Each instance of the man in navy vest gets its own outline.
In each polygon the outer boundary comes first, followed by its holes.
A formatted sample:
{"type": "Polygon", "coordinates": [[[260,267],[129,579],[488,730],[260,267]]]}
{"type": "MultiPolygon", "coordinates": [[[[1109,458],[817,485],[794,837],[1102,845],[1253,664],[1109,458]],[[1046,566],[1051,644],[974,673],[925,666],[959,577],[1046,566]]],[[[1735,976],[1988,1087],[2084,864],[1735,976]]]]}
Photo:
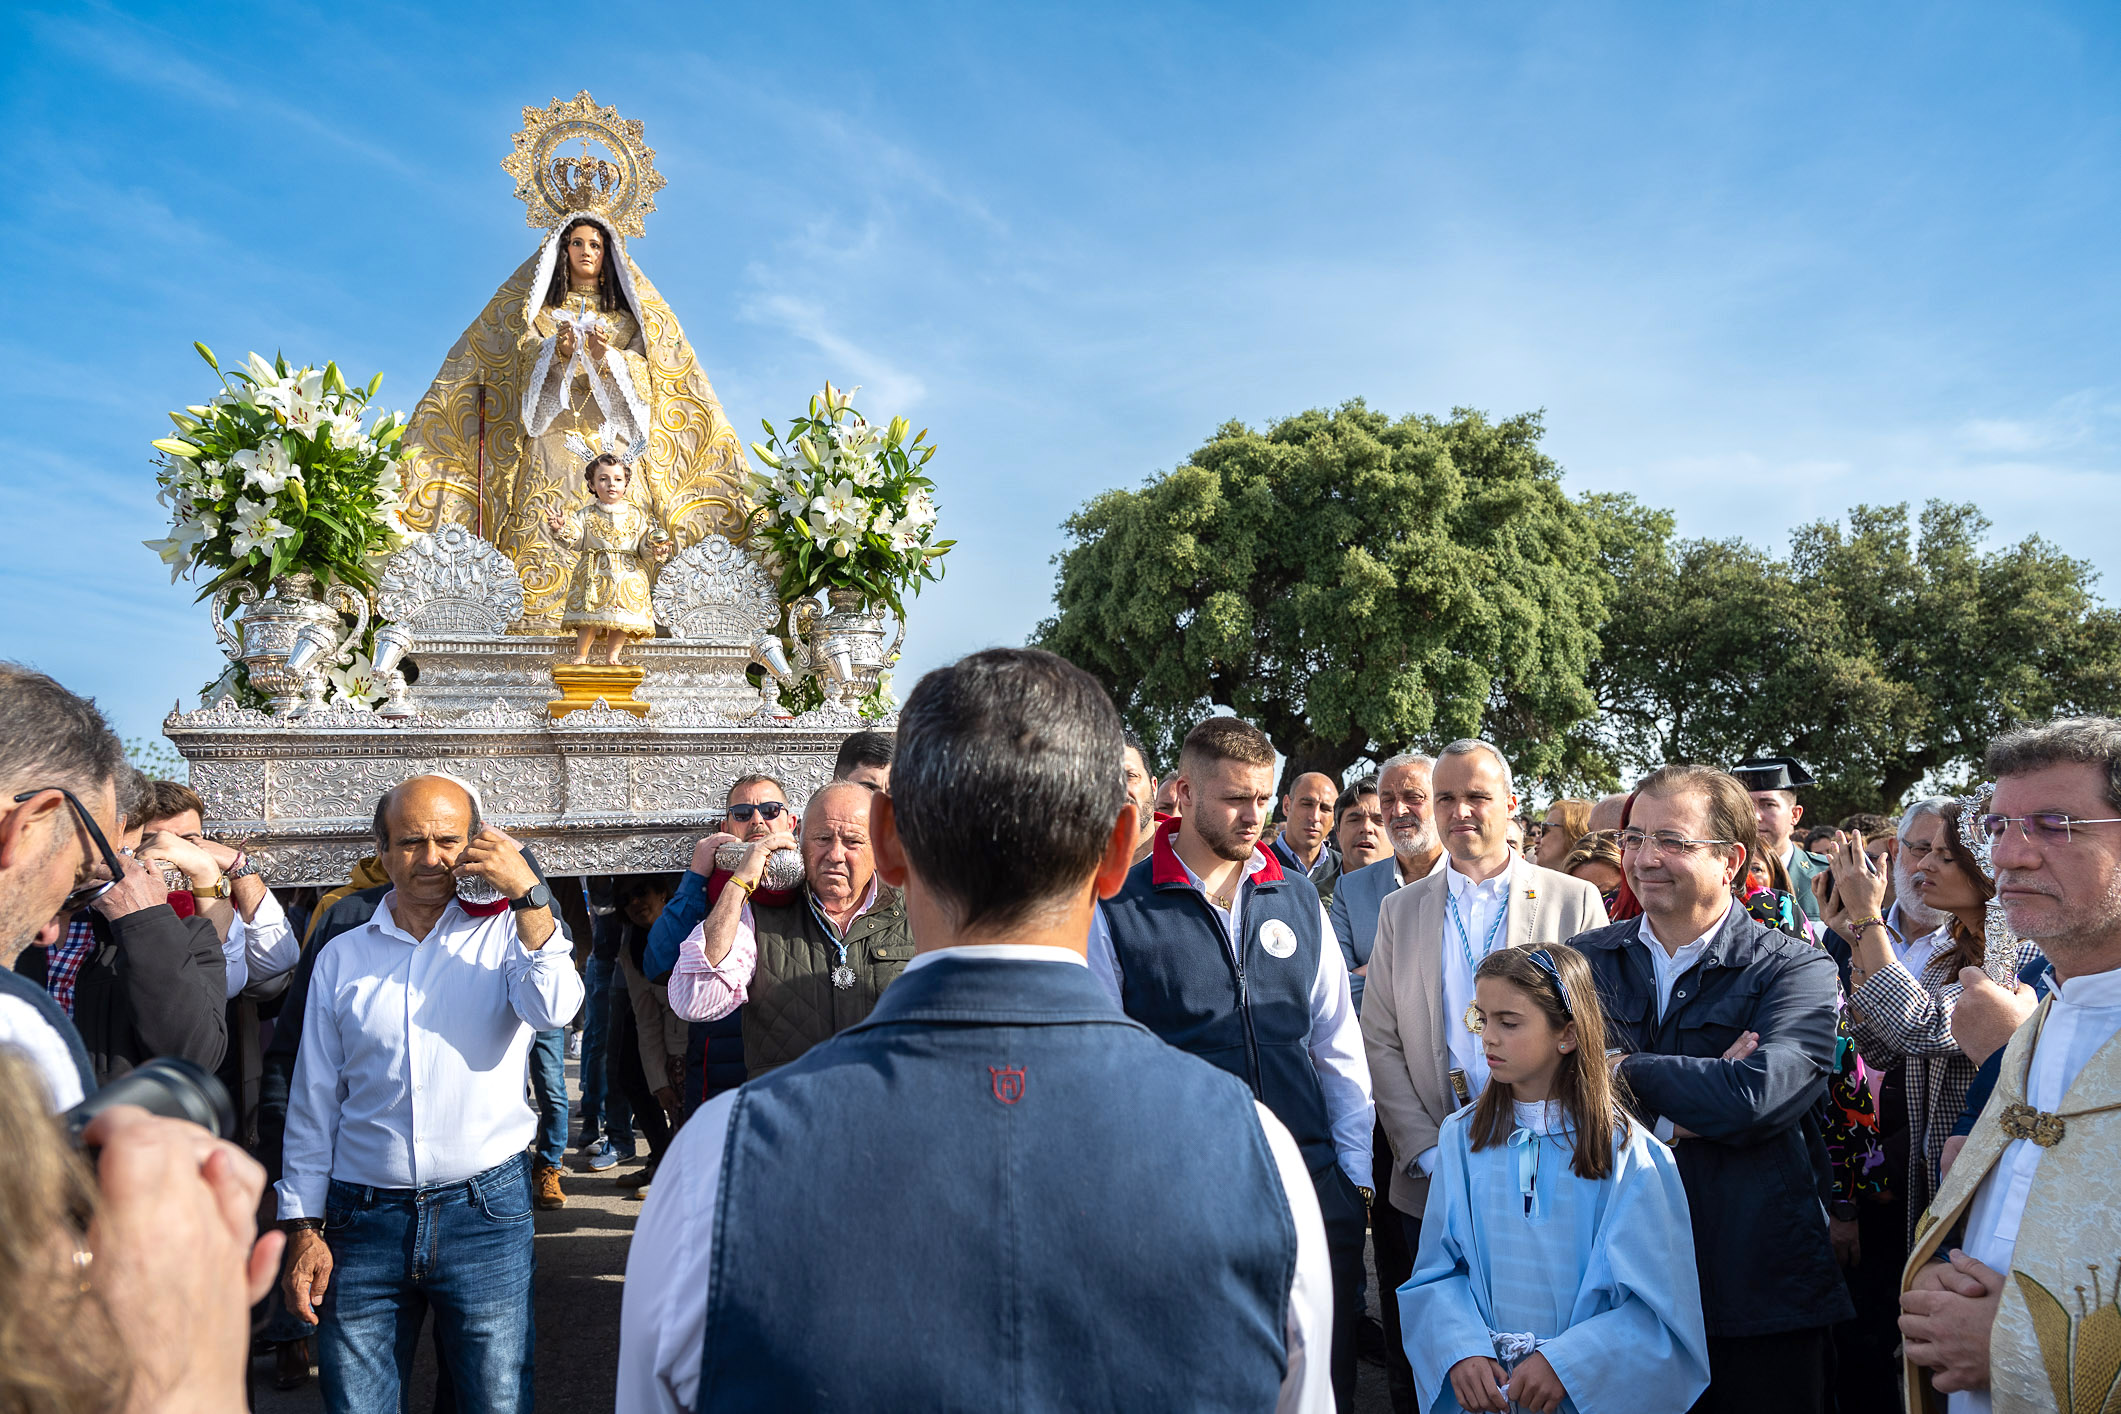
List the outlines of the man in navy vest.
{"type": "Polygon", "coordinates": [[[1124,795],[1120,722],[1102,688],[1064,660],[1035,650],[991,650],[926,675],[902,712],[889,794],[876,795],[870,819],[880,875],[902,891],[919,952],[866,1018],[769,1074],[707,1103],[673,1142],[636,1228],[625,1284],[617,1407],[624,1414],[687,1410],[1012,1409],[1020,1411],[1327,1410],[1332,1397],[1321,1355],[1332,1319],[1326,1240],[1297,1141],[1239,1082],[1161,1042],[1114,1007],[1085,966],[1084,942],[1098,898],[1121,887],[1136,842],[1136,809],[1124,795]]]}
{"type": "Polygon", "coordinates": [[[1345,1414],[1354,1396],[1356,1325],[1362,1314],[1363,1250],[1372,1168],[1372,1110],[1369,1074],[1344,960],[1314,886],[1258,843],[1272,808],[1275,752],[1264,733],[1232,716],[1216,716],[1196,726],[1183,743],[1178,780],[1181,818],[1160,825],[1150,857],[1131,868],[1123,887],[1098,908],[1088,944],[1091,969],[1124,1011],[1169,1042],[1237,1076],[1285,1125],[1301,1147],[1325,1225],[1332,1264],[1335,1310],[1331,1356],[1336,1405],[1345,1414]]]}

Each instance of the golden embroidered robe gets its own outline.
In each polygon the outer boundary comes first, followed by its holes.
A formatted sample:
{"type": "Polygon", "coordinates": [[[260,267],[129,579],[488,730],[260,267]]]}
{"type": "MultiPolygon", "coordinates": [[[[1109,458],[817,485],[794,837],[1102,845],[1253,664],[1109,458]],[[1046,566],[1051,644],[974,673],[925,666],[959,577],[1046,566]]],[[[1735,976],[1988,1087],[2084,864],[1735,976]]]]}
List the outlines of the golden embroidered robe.
{"type": "Polygon", "coordinates": [[[648,563],[654,530],[653,522],[638,506],[624,500],[610,507],[594,501],[565,518],[564,528],[550,537],[568,550],[579,550],[569,582],[561,623],[564,630],[587,628],[623,630],[635,638],[654,635],[648,563]]]}
{"type": "MultiPolygon", "coordinates": [[[[2025,1200],[1992,1331],[1990,1392],[1994,1414],[2071,1410],[2104,1414],[2121,1408],[2121,1262],[2121,1032],[2109,1038],[2079,1072],[2057,1110],[2062,1136],[2042,1155],[2025,1200]]],[[[1917,1223],[1915,1242],[1902,1276],[1903,1292],[1949,1238],[1953,1246],[1981,1185],[2018,1137],[2006,1129],[2006,1113],[2025,1104],[2028,1072],[2041,1031],[2054,1002],[2046,999],[2008,1043],[1994,1093],[1928,1210],[1917,1223]]],[[[1944,1408],[1944,1398],[1929,1387],[1926,1370],[1906,1366],[1908,1414],[1931,1414],[1944,1408]]],[[[2027,1132],[2028,1111],[2019,1111],[2009,1127],[2027,1132]]],[[[2053,1118],[2040,1131],[2053,1134],[2053,1118]]]]}

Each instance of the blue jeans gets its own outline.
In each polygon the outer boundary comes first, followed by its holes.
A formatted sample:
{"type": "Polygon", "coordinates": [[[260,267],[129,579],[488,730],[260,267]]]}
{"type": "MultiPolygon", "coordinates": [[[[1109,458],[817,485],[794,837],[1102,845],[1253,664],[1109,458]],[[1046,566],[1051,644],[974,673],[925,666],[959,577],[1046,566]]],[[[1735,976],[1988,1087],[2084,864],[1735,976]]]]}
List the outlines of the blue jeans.
{"type": "Polygon", "coordinates": [[[412,1189],[383,1189],[332,1181],[326,1203],[324,1235],[334,1260],[317,1331],[320,1382],[328,1414],[378,1414],[412,1407],[408,1383],[422,1322],[431,1308],[444,1377],[462,1414],[530,1414],[533,1404],[533,1215],[528,1160],[519,1154],[465,1182],[412,1189]]]}
{"type": "MultiPolygon", "coordinates": [[[[618,1012],[623,1009],[630,1015],[632,1005],[625,973],[614,963],[605,999],[609,1015],[605,1029],[606,1055],[605,1071],[606,1091],[606,1133],[614,1149],[622,1159],[631,1160],[636,1154],[635,1122],[636,1113],[621,1081],[618,1064],[610,1052],[620,1031],[618,1012]]],[[[625,1034],[633,1034],[629,1023],[625,1034]]]]}
{"type": "Polygon", "coordinates": [[[537,1032],[529,1054],[529,1071],[538,1114],[538,1127],[535,1152],[541,1161],[556,1167],[563,1162],[568,1141],[569,1105],[565,1073],[565,1028],[537,1032]]]}
{"type": "Polygon", "coordinates": [[[582,1050],[579,1073],[581,1097],[580,1133],[583,1147],[589,1147],[604,1130],[606,1114],[606,1053],[610,1028],[609,986],[611,975],[617,970],[616,963],[591,955],[586,967],[582,1050]]]}

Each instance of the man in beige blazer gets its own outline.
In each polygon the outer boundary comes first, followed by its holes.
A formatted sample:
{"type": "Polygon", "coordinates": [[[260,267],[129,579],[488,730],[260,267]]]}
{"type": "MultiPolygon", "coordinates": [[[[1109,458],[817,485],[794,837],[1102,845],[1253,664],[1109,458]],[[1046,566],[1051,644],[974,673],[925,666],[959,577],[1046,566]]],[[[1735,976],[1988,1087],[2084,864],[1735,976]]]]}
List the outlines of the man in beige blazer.
{"type": "MultiPolygon", "coordinates": [[[[1396,1160],[1387,1202],[1373,1210],[1372,1226],[1398,1218],[1406,1235],[1406,1252],[1416,1253],[1440,1123],[1462,1103],[1454,1094],[1451,1071],[1464,1071],[1467,1099],[1477,1095],[1488,1075],[1477,1035],[1466,1026],[1474,970],[1483,956],[1501,947],[1558,943],[1608,922],[1600,895],[1591,883],[1537,866],[1510,850],[1505,831],[1518,806],[1509,766],[1496,748],[1484,741],[1460,740],[1442,749],[1432,772],[1432,809],[1446,855],[1445,867],[1388,894],[1381,905],[1361,1019],[1377,1114],[1396,1160]]],[[[1390,1339],[1397,1343],[1395,1289],[1412,1271],[1387,1272],[1380,1264],[1390,1339]]]]}

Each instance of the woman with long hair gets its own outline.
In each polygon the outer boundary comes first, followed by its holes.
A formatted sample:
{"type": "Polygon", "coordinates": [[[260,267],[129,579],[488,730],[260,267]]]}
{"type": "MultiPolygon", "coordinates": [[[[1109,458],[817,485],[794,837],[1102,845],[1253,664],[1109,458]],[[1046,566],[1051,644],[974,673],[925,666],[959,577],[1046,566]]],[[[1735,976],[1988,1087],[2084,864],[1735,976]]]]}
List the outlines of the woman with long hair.
{"type": "MultiPolygon", "coordinates": [[[[1960,804],[1946,797],[1918,801],[1904,816],[1899,837],[1911,863],[1910,877],[1923,903],[1948,915],[1943,927],[1920,939],[1896,939],[1881,914],[1886,879],[1865,853],[1861,835],[1840,835],[1832,851],[1835,910],[1827,925],[1852,942],[1850,1011],[1855,1041],[1866,1061],[1879,1068],[1905,1063],[1910,1136],[1907,1187],[1908,1233],[1937,1190],[1940,1157],[1978,1068],[1953,1039],[1951,1024],[1963,968],[1982,968],[1986,954],[1986,910],[1995,889],[1958,838],[1960,804]]],[[[2014,976],[2039,954],[2034,943],[2018,942],[2010,973],[2014,976]]]]}
{"type": "Polygon", "coordinates": [[[1591,971],[1581,953],[1557,944],[1492,952],[1475,972],[1476,1019],[1491,1077],[1477,1102],[1443,1121],[1414,1274],[1398,1293],[1407,1349],[1425,1409],[1624,1408],[1644,1414],[1682,1414],[1708,1385],[1708,1356],[1687,1200],[1672,1153],[1632,1119],[1617,1097],[1605,1054],[1606,1028],[1591,971]]]}

